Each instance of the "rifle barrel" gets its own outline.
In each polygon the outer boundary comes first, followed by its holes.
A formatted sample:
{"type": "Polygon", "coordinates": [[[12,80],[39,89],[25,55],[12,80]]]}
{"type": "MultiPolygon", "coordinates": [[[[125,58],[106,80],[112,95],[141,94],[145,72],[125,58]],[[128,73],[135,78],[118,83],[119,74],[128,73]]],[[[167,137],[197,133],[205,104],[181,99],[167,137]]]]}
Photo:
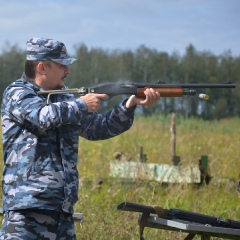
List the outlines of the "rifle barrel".
{"type": "Polygon", "coordinates": [[[187,84],[189,83],[184,84],[186,83],[180,84],[182,83],[177,84],[159,83],[152,84],[142,83],[132,83],[134,84],[138,87],[174,87],[191,88],[235,88],[236,86],[237,85],[231,82],[226,82],[226,83],[208,84],[203,84],[191,83],[187,84]]]}

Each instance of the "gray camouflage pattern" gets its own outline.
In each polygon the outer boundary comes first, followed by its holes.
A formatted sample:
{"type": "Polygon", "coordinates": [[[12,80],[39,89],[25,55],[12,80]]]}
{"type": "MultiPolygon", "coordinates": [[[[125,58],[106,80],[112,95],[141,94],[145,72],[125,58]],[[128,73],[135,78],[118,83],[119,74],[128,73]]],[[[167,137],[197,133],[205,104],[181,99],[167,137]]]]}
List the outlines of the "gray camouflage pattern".
{"type": "Polygon", "coordinates": [[[63,65],[69,65],[75,62],[78,59],[68,56],[66,47],[63,43],[52,39],[42,38],[31,38],[31,39],[27,41],[26,47],[27,55],[27,60],[38,61],[53,61],[63,65]]]}
{"type": "Polygon", "coordinates": [[[134,117],[134,108],[130,109],[126,109],[122,102],[112,110],[103,114],[94,113],[90,115],[87,112],[87,107],[84,101],[78,97],[77,99],[71,94],[66,94],[52,95],[49,104],[46,103],[46,95],[38,95],[37,92],[44,90],[29,82],[23,77],[13,83],[4,91],[2,105],[2,123],[4,166],[2,181],[3,195],[3,211],[15,210],[33,208],[58,211],[60,212],[73,213],[73,207],[78,199],[78,184],[79,180],[77,167],[79,140],[79,136],[83,137],[89,140],[102,140],[114,137],[126,131],[131,127],[134,117]]]}
{"type": "Polygon", "coordinates": [[[34,210],[12,211],[7,212],[4,214],[3,225],[3,230],[0,234],[0,240],[36,240],[76,240],[76,235],[74,226],[74,222],[71,214],[66,214],[57,212],[42,210],[36,210],[32,209],[34,210]]]}

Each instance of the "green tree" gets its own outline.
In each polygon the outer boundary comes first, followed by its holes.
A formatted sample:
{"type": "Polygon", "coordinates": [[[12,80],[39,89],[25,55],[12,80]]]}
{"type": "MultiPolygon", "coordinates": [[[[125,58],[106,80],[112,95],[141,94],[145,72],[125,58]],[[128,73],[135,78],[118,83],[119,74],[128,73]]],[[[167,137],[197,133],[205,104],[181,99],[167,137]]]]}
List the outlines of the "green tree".
{"type": "Polygon", "coordinates": [[[0,56],[0,78],[1,84],[0,93],[2,97],[3,92],[8,85],[12,82],[21,77],[22,73],[23,73],[24,69],[25,56],[23,51],[16,45],[11,46],[9,43],[6,43],[1,55],[0,56]]]}

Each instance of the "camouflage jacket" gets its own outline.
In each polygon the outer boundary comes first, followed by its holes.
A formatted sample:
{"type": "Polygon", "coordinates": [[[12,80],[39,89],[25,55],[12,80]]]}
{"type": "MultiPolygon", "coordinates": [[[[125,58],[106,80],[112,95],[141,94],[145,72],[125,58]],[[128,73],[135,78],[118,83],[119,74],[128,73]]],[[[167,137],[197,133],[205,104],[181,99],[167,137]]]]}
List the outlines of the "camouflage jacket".
{"type": "Polygon", "coordinates": [[[60,94],[51,96],[49,104],[47,105],[46,96],[36,94],[41,89],[37,86],[27,81],[23,77],[8,86],[3,95],[2,108],[2,123],[4,166],[2,181],[3,191],[3,211],[30,208],[46,209],[73,213],[73,207],[78,198],[78,176],[77,165],[79,136],[83,137],[89,140],[101,140],[110,138],[122,133],[130,128],[133,122],[134,114],[134,109],[126,109],[122,103],[118,105],[112,110],[104,114],[95,113],[91,115],[87,114],[87,107],[84,101],[80,98],[76,98],[71,94],[60,94]]]}

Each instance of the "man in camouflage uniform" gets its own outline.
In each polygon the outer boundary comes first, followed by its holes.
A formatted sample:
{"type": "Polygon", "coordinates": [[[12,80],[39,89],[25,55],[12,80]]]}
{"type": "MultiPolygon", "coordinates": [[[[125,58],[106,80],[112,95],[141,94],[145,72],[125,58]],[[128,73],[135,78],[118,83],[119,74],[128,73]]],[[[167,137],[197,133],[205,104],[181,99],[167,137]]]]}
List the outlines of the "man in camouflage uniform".
{"type": "Polygon", "coordinates": [[[73,207],[78,198],[78,179],[77,164],[79,135],[89,140],[98,140],[107,139],[118,135],[129,129],[133,122],[136,105],[150,106],[161,97],[152,88],[145,91],[146,98],[142,99],[132,96],[119,104],[112,110],[103,114],[97,114],[102,98],[107,98],[107,94],[88,94],[77,99],[71,94],[62,94],[52,95],[47,103],[47,95],[38,95],[38,91],[61,89],[67,88],[64,83],[66,77],[70,72],[68,66],[78,60],[68,56],[65,45],[58,41],[42,38],[31,38],[27,43],[27,60],[25,64],[25,72],[22,77],[7,87],[3,95],[2,108],[2,126],[4,157],[4,168],[2,181],[3,191],[3,207],[4,217],[0,239],[52,239],[76,239],[73,217],[73,207]]]}

